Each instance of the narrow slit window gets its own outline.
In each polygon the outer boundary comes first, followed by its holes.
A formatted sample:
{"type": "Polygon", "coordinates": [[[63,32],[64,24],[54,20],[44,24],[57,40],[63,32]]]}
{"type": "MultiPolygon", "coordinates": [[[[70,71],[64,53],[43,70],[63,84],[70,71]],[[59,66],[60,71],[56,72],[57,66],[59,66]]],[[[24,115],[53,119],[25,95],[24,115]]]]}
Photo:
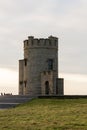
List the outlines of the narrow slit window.
{"type": "Polygon", "coordinates": [[[23,81],[18,82],[20,83],[21,86],[23,83],[23,81]]]}
{"type": "Polygon", "coordinates": [[[27,59],[24,59],[24,63],[26,67],[27,65],[27,59]]]}
{"type": "Polygon", "coordinates": [[[53,59],[49,59],[48,62],[48,68],[49,70],[53,70],[53,59]]]}

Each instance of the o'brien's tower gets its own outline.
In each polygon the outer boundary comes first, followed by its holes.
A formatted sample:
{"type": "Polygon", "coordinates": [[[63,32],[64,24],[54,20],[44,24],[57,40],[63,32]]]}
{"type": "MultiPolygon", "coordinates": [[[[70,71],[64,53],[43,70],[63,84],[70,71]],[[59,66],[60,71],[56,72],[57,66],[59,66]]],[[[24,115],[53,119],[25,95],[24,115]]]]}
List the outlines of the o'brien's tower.
{"type": "Polygon", "coordinates": [[[24,58],[23,60],[19,60],[19,95],[54,95],[63,95],[63,79],[58,78],[58,38],[51,36],[46,39],[40,38],[42,39],[37,39],[32,36],[29,36],[27,40],[24,41],[24,58]]]}

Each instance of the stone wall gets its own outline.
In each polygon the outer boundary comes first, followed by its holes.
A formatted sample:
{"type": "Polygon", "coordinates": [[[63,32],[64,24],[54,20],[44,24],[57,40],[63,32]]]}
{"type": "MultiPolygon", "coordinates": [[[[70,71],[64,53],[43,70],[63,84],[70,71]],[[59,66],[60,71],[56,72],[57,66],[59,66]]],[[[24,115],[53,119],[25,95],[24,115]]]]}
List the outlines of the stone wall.
{"type": "Polygon", "coordinates": [[[56,83],[57,83],[56,87],[57,85],[57,89],[55,90],[57,90],[57,94],[60,95],[64,95],[64,79],[62,78],[57,78],[56,81],[57,79],[56,83]]]}

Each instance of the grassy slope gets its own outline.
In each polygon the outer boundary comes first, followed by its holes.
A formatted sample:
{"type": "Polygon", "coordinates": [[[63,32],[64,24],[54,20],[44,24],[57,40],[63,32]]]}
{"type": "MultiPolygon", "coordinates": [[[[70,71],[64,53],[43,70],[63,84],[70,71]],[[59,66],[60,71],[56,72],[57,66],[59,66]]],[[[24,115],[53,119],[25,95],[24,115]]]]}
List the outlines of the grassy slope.
{"type": "Polygon", "coordinates": [[[12,109],[5,110],[1,110],[0,113],[0,130],[87,130],[87,99],[64,99],[66,100],[58,99],[35,99],[28,103],[24,104],[12,109]]]}

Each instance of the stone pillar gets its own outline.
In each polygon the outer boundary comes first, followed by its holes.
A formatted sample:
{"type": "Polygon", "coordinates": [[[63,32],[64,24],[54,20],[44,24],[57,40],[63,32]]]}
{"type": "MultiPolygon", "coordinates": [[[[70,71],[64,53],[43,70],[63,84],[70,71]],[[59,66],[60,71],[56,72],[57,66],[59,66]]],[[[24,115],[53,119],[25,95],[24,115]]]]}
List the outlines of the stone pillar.
{"type": "Polygon", "coordinates": [[[23,83],[24,71],[24,60],[19,60],[19,95],[23,95],[23,83]]]}

